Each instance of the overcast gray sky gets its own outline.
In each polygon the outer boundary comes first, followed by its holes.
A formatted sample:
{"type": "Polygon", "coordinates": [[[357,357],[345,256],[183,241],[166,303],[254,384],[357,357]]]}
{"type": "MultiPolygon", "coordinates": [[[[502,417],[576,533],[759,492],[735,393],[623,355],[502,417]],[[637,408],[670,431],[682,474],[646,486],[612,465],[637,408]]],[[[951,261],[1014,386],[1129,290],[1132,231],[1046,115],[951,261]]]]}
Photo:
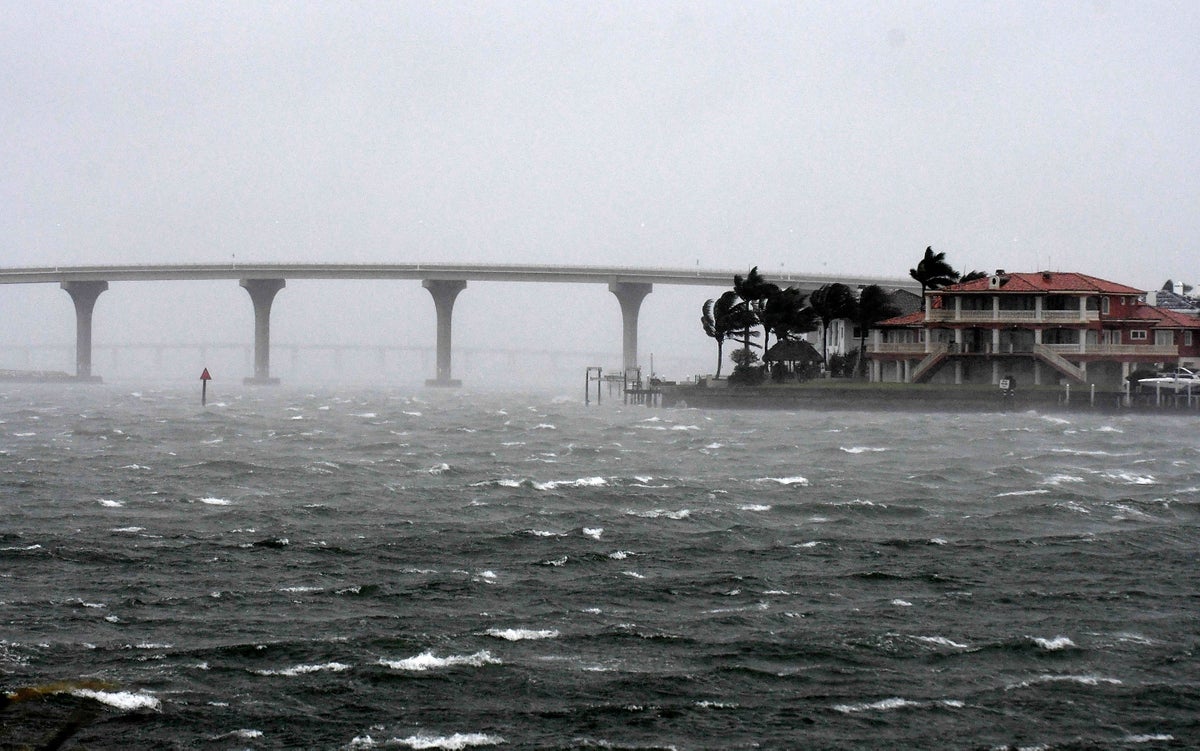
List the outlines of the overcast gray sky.
{"type": "Polygon", "coordinates": [[[3,265],[170,261],[289,260],[585,262],[843,271],[904,275],[927,244],[946,251],[959,268],[1079,269],[1148,287],[1170,277],[1193,279],[1199,212],[1200,5],[1192,2],[889,2],[871,3],[493,2],[481,3],[5,2],[0,23],[0,95],[3,265]]]}
{"type": "Polygon", "coordinates": [[[1200,4],[1192,2],[612,2],[262,3],[250,2],[0,2],[0,266],[141,262],[336,261],[575,263],[870,273],[903,277],[930,244],[960,269],[1077,270],[1150,289],[1171,278],[1195,282],[1200,216],[1200,45],[1200,4]]]}

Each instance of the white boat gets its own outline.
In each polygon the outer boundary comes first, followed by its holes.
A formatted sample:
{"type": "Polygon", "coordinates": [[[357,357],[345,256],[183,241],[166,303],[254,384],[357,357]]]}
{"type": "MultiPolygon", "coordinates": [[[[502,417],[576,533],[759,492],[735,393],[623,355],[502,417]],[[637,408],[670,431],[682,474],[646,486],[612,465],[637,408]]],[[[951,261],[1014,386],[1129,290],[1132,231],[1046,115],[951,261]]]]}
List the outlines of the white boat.
{"type": "Polygon", "coordinates": [[[1152,389],[1172,390],[1177,392],[1190,390],[1200,395],[1200,375],[1186,368],[1180,367],[1173,371],[1161,373],[1157,376],[1137,380],[1140,386],[1152,389]]]}

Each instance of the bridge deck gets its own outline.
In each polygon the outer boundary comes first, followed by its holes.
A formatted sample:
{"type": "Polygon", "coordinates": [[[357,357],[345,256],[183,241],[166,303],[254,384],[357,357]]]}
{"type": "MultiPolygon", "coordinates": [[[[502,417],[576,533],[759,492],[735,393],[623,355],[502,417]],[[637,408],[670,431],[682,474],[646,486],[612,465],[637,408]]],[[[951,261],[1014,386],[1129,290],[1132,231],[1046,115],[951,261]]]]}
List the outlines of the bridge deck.
{"type": "MultiPolygon", "coordinates": [[[[0,268],[0,284],[57,283],[72,281],[153,281],[262,279],[266,278],[367,280],[374,279],[501,281],[557,283],[640,283],[721,287],[731,286],[734,274],[744,274],[746,270],[727,270],[548,265],[462,264],[197,264],[131,265],[0,268]]],[[[810,290],[829,283],[839,282],[853,287],[877,284],[887,289],[901,288],[916,292],[920,287],[911,279],[850,275],[802,274],[762,271],[764,279],[777,284],[810,290]]]]}

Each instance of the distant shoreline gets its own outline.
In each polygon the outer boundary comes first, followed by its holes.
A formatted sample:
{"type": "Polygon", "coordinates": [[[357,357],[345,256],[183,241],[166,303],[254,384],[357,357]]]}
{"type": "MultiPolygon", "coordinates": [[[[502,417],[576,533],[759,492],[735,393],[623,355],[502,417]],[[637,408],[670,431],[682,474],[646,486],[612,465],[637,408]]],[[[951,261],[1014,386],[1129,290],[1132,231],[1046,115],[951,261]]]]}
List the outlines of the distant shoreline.
{"type": "Polygon", "coordinates": [[[44,371],[0,369],[0,382],[46,383],[75,382],[97,382],[99,378],[80,378],[61,371],[44,371]]]}

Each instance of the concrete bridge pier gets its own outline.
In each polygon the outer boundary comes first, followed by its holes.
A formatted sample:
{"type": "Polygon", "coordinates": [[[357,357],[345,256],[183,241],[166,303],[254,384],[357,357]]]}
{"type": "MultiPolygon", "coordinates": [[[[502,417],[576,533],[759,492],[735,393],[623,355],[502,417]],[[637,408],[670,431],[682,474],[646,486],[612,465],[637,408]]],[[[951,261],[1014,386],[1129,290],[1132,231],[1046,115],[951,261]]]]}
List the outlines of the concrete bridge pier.
{"type": "Polygon", "coordinates": [[[285,279],[241,279],[240,284],[250,295],[254,309],[255,321],[254,366],[254,377],[244,378],[244,383],[250,385],[278,385],[279,379],[270,377],[270,311],[275,296],[286,284],[285,279]]]}
{"type": "Polygon", "coordinates": [[[108,289],[108,281],[70,281],[61,283],[61,287],[71,296],[76,312],[76,379],[83,381],[99,382],[101,378],[92,375],[92,321],[94,306],[99,295],[108,289]]]}
{"type": "Polygon", "coordinates": [[[437,318],[437,378],[426,381],[426,386],[453,387],[461,386],[461,381],[451,377],[451,346],[452,310],[456,297],[466,286],[466,280],[433,280],[427,279],[422,282],[423,287],[429,291],[434,300],[437,318]]]}
{"type": "Polygon", "coordinates": [[[621,310],[623,322],[623,369],[627,371],[638,366],[638,317],[641,303],[647,295],[651,293],[654,285],[647,283],[614,282],[609,284],[609,290],[617,297],[621,310]]]}

